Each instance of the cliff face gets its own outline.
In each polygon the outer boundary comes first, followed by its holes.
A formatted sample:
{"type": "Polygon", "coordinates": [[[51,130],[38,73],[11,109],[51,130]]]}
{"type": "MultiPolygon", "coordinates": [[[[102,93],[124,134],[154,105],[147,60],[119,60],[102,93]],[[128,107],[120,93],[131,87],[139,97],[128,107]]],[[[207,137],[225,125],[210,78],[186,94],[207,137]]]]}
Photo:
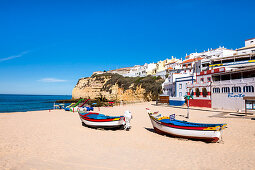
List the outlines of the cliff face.
{"type": "Polygon", "coordinates": [[[98,75],[86,78],[79,79],[78,83],[74,88],[72,92],[72,98],[76,99],[81,98],[90,98],[92,99],[105,97],[107,100],[126,101],[132,102],[143,101],[150,101],[156,98],[158,93],[160,93],[162,80],[157,80],[159,79],[151,77],[147,80],[144,78],[126,78],[119,75],[111,74],[101,74],[103,75],[98,75]],[[149,84],[150,87],[146,88],[146,83],[149,84]],[[146,82],[149,80],[151,82],[146,82]],[[153,83],[153,81],[156,82],[157,83],[153,83]],[[155,96],[155,91],[157,92],[155,96]],[[146,80],[143,82],[141,81],[146,80]]]}
{"type": "Polygon", "coordinates": [[[72,98],[76,99],[81,98],[89,98],[94,99],[100,97],[105,97],[110,100],[115,100],[116,96],[117,88],[117,86],[112,86],[112,93],[104,91],[102,89],[104,85],[109,79],[109,77],[102,77],[101,79],[97,79],[96,77],[93,78],[90,77],[86,78],[82,78],[78,80],[78,82],[74,88],[72,92],[72,98]]]}

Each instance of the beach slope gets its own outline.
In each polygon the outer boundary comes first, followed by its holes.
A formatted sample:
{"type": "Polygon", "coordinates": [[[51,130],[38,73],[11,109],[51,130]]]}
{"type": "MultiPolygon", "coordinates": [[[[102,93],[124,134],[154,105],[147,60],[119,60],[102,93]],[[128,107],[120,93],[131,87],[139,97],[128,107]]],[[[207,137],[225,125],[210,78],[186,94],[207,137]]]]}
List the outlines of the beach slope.
{"type": "MultiPolygon", "coordinates": [[[[164,136],[155,133],[145,109],[148,106],[152,111],[158,111],[164,115],[168,115],[173,113],[177,114],[177,118],[184,120],[183,116],[179,116],[187,114],[185,109],[152,105],[152,101],[146,103],[142,103],[104,108],[100,108],[100,113],[111,115],[123,115],[125,110],[130,110],[134,116],[131,122],[132,127],[130,131],[116,130],[106,130],[94,129],[82,126],[80,119],[77,113],[67,112],[61,110],[45,111],[38,111],[18,113],[6,113],[0,114],[0,169],[253,169],[255,160],[255,122],[249,119],[209,117],[219,113],[209,111],[195,110],[190,111],[190,121],[208,123],[228,123],[228,128],[223,131],[223,140],[219,143],[208,143],[164,136]]],[[[97,107],[94,111],[98,111],[97,107]]]]}

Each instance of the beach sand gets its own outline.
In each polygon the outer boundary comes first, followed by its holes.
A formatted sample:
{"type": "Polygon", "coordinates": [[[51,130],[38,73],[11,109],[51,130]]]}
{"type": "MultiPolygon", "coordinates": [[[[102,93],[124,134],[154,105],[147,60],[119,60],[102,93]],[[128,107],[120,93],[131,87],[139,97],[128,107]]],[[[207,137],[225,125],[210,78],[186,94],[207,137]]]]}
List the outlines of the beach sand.
{"type": "MultiPolygon", "coordinates": [[[[164,115],[168,115],[173,113],[177,114],[176,118],[184,120],[184,118],[178,115],[186,115],[186,109],[168,107],[164,105],[160,106],[151,105],[156,102],[148,102],[121,106],[117,106],[105,108],[100,108],[100,113],[111,115],[123,115],[125,110],[130,110],[134,116],[131,122],[132,128],[130,131],[118,130],[105,130],[93,129],[82,126],[77,113],[66,112],[62,110],[44,111],[38,111],[19,113],[6,113],[0,114],[0,169],[107,169],[209,169],[254,169],[255,165],[255,121],[249,119],[208,117],[219,113],[199,110],[190,110],[190,121],[196,122],[213,123],[228,123],[228,128],[223,131],[223,140],[219,143],[207,143],[200,141],[195,141],[165,136],[154,133],[150,120],[144,108],[148,107],[153,111],[158,111],[164,115]]],[[[97,107],[94,111],[98,111],[97,107]]]]}

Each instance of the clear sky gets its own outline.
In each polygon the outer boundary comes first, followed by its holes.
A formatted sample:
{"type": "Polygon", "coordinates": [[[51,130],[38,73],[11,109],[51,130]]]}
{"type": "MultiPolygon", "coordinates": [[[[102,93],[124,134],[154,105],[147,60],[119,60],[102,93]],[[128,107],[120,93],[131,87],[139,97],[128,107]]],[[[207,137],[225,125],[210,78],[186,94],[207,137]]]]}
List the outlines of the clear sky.
{"type": "Polygon", "coordinates": [[[25,94],[71,94],[72,89],[80,78],[90,76],[94,71],[107,70],[159,61],[174,56],[178,58],[184,58],[186,53],[199,52],[212,48],[223,46],[230,49],[236,49],[244,46],[244,40],[255,37],[255,24],[254,20],[255,12],[255,1],[239,1],[209,0],[194,1],[148,0],[83,0],[79,1],[75,0],[33,0],[29,1],[21,0],[0,0],[0,93],[25,94]]]}

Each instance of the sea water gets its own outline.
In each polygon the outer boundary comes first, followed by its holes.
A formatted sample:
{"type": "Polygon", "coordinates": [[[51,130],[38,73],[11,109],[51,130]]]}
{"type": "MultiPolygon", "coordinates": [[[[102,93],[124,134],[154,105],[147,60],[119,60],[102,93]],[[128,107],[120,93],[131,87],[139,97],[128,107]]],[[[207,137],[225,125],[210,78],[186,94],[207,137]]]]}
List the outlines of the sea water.
{"type": "Polygon", "coordinates": [[[29,111],[44,110],[53,109],[54,102],[57,100],[61,100],[70,99],[73,97],[70,95],[26,95],[8,94],[0,94],[0,113],[7,112],[22,112],[29,111]]]}

